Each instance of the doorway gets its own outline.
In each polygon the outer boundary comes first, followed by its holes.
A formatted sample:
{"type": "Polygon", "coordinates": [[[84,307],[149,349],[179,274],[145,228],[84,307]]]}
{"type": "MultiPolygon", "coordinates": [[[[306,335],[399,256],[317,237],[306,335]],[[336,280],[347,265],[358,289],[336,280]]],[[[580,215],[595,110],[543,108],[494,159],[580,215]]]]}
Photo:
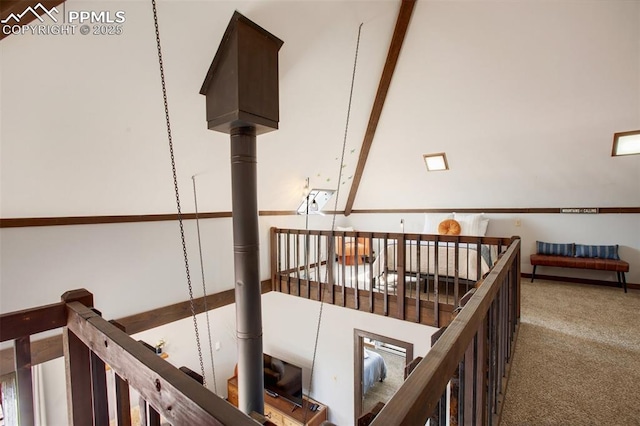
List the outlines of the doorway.
{"type": "Polygon", "coordinates": [[[405,380],[405,367],[413,360],[413,344],[389,337],[354,328],[354,403],[355,425],[359,417],[373,409],[377,403],[381,402],[385,405],[405,380]]]}

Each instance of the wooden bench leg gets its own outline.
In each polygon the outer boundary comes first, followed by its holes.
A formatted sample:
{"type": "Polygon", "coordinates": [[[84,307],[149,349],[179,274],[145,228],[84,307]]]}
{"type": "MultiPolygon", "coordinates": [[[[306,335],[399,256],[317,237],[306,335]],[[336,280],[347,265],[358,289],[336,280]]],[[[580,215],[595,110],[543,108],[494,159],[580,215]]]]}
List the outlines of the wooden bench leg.
{"type": "Polygon", "coordinates": [[[622,280],[621,276],[621,272],[620,271],[616,271],[618,284],[620,288],[623,288],[622,280]]]}
{"type": "Polygon", "coordinates": [[[622,278],[622,283],[624,290],[625,293],[627,293],[626,273],[624,272],[619,272],[619,273],[622,278]]]}
{"type": "Polygon", "coordinates": [[[534,265],[533,268],[533,270],[531,280],[532,284],[534,282],[535,274],[537,266],[538,265],[534,265]]]}

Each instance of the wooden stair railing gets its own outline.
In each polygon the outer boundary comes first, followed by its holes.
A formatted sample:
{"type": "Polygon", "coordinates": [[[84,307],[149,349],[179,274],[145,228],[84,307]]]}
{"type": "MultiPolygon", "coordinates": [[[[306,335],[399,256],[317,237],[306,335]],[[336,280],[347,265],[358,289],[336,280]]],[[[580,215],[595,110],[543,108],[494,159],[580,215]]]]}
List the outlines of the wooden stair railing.
{"type": "MultiPolygon", "coordinates": [[[[121,329],[126,330],[128,334],[135,334],[192,316],[190,300],[181,302],[157,308],[111,321],[120,324],[121,329]]],[[[31,341],[31,366],[64,356],[63,355],[62,334],[31,341]]],[[[230,289],[213,294],[209,294],[206,298],[202,297],[194,299],[194,307],[197,314],[204,312],[204,306],[211,310],[234,303],[235,299],[234,289],[230,289]]],[[[49,305],[49,310],[39,311],[45,307],[26,310],[31,323],[38,323],[41,316],[44,321],[66,321],[66,316],[56,316],[56,309],[63,313],[63,303],[49,305]]],[[[0,350],[0,377],[15,372],[14,353],[13,347],[0,350]]],[[[0,320],[4,317],[2,324],[5,330],[15,327],[15,318],[22,317],[20,311],[0,316],[0,320]]],[[[262,294],[271,291],[271,280],[266,280],[261,283],[262,294]]],[[[60,328],[64,325],[56,325],[52,323],[48,329],[60,328]]]]}
{"type": "Polygon", "coordinates": [[[34,425],[33,392],[31,385],[30,335],[63,327],[63,337],[67,383],[67,400],[70,425],[109,425],[109,416],[106,379],[106,364],[116,375],[116,414],[119,425],[131,425],[130,412],[129,386],[134,387],[155,413],[150,420],[155,424],[159,424],[161,415],[173,424],[234,425],[247,426],[256,424],[253,420],[204,387],[193,377],[173,366],[129,336],[120,325],[111,323],[103,319],[98,311],[93,308],[93,295],[85,289],[65,292],[60,303],[0,315],[0,342],[14,341],[18,395],[18,423],[22,426],[34,425]]]}
{"type": "Polygon", "coordinates": [[[27,309],[0,315],[0,342],[14,341],[14,352],[13,356],[18,399],[18,423],[23,426],[30,426],[35,424],[32,381],[32,374],[31,335],[60,328],[66,326],[67,316],[65,298],[72,298],[80,301],[88,306],[93,306],[93,296],[85,290],[77,290],[65,293],[61,302],[40,307],[27,309]]]}
{"type": "Polygon", "coordinates": [[[451,425],[498,425],[502,407],[502,400],[509,374],[511,357],[517,334],[520,312],[520,240],[515,236],[510,246],[455,318],[434,344],[432,349],[417,366],[401,387],[373,421],[372,426],[425,424],[431,418],[431,424],[444,425],[449,418],[451,425]],[[451,381],[453,393],[447,405],[447,385],[451,381]]]}

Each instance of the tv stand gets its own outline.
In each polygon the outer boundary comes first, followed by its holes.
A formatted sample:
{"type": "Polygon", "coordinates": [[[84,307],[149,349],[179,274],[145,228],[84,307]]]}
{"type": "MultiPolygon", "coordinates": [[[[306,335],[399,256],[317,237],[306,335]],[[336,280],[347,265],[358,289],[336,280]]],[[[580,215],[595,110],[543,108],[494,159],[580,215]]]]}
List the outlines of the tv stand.
{"type": "MultiPolygon", "coordinates": [[[[305,396],[303,398],[303,407],[301,408],[295,404],[281,397],[273,397],[265,392],[264,397],[265,403],[264,415],[269,422],[278,426],[319,426],[323,421],[327,420],[327,415],[328,407],[320,403],[305,396]],[[311,411],[310,408],[313,403],[318,405],[317,411],[311,411]],[[306,424],[304,422],[306,412],[306,424]]],[[[237,376],[232,376],[228,381],[228,401],[235,406],[238,407],[238,387],[237,376]]]]}

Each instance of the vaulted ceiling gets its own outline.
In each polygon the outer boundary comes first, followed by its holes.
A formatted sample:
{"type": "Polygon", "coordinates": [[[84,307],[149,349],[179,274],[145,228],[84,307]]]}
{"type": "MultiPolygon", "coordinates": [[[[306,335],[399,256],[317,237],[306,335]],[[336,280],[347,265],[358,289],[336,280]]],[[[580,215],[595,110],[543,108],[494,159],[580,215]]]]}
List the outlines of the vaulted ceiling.
{"type": "MultiPolygon", "coordinates": [[[[637,157],[610,158],[612,133],[640,127],[640,3],[620,0],[539,2],[484,1],[470,2],[421,0],[416,3],[353,206],[357,209],[464,207],[531,207],[551,205],[640,205],[640,165],[637,157]],[[426,173],[422,154],[447,151],[451,171],[426,173]]],[[[198,92],[231,15],[236,9],[284,41],[280,54],[280,130],[258,137],[259,207],[263,210],[291,210],[297,208],[307,176],[313,187],[340,188],[339,208],[344,210],[400,8],[400,1],[272,1],[249,2],[193,1],[159,1],[158,11],[180,187],[185,212],[193,209],[191,177],[196,174],[200,210],[229,211],[231,205],[228,136],[206,130],[204,99],[198,92]],[[340,162],[359,23],[362,27],[344,166],[340,162]]],[[[14,34],[1,41],[1,217],[171,213],[175,209],[150,1],[66,1],[64,10],[123,11],[127,15],[120,35],[48,35],[14,34]]]]}

